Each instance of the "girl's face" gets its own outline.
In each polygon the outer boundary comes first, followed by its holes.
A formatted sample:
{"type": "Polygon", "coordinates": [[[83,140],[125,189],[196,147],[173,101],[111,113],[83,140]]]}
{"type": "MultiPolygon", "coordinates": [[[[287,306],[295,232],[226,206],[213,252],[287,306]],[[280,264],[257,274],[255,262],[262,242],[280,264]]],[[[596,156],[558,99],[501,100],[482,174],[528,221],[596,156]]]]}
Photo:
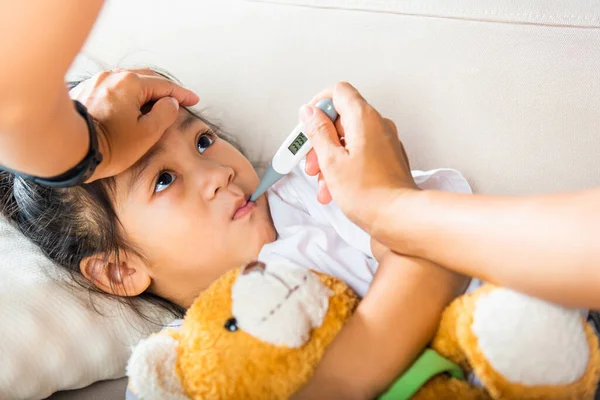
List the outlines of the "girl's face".
{"type": "Polygon", "coordinates": [[[146,257],[145,268],[152,281],[149,291],[185,307],[189,306],[195,297],[211,283],[226,271],[241,266],[256,257],[264,244],[275,240],[275,233],[266,200],[263,195],[255,206],[243,206],[260,181],[248,160],[230,144],[216,136],[207,125],[182,108],[176,121],[150,151],[132,167],[116,177],[115,207],[126,236],[146,257]]]}

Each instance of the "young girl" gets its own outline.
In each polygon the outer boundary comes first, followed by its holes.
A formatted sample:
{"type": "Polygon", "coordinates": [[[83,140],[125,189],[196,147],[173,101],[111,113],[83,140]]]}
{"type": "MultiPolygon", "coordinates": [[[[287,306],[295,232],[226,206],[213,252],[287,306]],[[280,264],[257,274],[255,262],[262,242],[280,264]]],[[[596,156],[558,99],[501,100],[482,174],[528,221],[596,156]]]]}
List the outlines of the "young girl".
{"type": "MultiPolygon", "coordinates": [[[[364,298],[356,314],[333,344],[330,354],[315,377],[320,392],[347,396],[372,397],[381,391],[420,351],[432,334],[443,307],[466,287],[464,278],[421,260],[403,258],[379,245],[346,218],[334,204],[323,206],[317,202],[317,181],[304,173],[302,164],[253,204],[247,200],[260,181],[251,164],[222,134],[217,127],[190,110],[181,107],[177,120],[169,127],[156,145],[130,168],[118,175],[75,188],[53,189],[34,184],[5,172],[0,172],[0,196],[3,214],[11,220],[55,262],[73,273],[75,278],[90,283],[90,287],[125,300],[137,296],[144,297],[180,313],[221,274],[257,258],[266,261],[278,257],[289,259],[300,265],[334,275],[344,280],[364,298]],[[344,385],[339,384],[336,373],[345,379],[344,385]]],[[[457,173],[450,170],[415,173],[415,178],[422,188],[469,192],[468,183],[457,173]]]]}

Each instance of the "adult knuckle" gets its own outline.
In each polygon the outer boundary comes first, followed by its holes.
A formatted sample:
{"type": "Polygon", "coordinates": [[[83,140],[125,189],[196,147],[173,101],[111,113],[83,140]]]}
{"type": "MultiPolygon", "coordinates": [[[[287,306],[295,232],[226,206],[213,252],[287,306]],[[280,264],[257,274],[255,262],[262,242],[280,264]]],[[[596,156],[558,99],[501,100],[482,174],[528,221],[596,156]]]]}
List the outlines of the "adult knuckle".
{"type": "Polygon", "coordinates": [[[141,73],[158,76],[162,76],[155,71],[150,68],[144,67],[146,68],[140,68],[139,71],[141,73]]]}
{"type": "Polygon", "coordinates": [[[349,85],[348,82],[344,81],[338,81],[334,86],[334,90],[337,91],[341,90],[348,85],[349,85]]]}
{"type": "Polygon", "coordinates": [[[330,88],[332,97],[334,98],[339,96],[339,94],[343,87],[343,82],[335,82],[330,88]]]}
{"type": "Polygon", "coordinates": [[[139,79],[138,75],[133,72],[125,70],[126,71],[122,71],[119,75],[121,83],[122,82],[128,84],[136,83],[140,80],[139,79]]]}
{"type": "Polygon", "coordinates": [[[109,77],[112,73],[111,71],[107,70],[103,71],[102,71],[96,74],[94,78],[99,81],[103,80],[109,77]]]}
{"type": "Polygon", "coordinates": [[[383,119],[384,123],[384,127],[389,131],[394,134],[397,133],[397,127],[395,123],[391,120],[386,118],[383,119]]]}

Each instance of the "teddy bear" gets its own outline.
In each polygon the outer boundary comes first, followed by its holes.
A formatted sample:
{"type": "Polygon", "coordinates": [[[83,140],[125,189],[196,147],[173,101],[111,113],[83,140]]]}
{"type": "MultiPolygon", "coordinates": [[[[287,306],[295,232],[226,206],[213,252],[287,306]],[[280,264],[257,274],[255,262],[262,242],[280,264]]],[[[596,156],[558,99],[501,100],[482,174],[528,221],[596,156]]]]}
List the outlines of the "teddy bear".
{"type": "MultiPolygon", "coordinates": [[[[340,279],[285,262],[253,262],[241,268],[226,273],[199,296],[188,310],[179,329],[166,329],[143,340],[134,348],[127,367],[128,382],[128,398],[141,400],[164,399],[288,399],[309,380],[328,346],[359,304],[359,297],[340,279]]],[[[600,372],[600,354],[596,336],[579,311],[562,307],[503,288],[485,284],[475,291],[455,299],[444,311],[436,334],[429,347],[381,396],[381,400],[418,399],[593,399],[600,372]]]]}

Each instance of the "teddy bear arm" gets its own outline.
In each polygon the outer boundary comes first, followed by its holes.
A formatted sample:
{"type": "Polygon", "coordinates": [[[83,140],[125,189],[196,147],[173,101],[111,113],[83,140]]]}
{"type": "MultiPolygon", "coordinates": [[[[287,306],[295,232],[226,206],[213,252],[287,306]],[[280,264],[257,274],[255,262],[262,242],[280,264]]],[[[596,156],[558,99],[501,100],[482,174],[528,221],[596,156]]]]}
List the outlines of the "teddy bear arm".
{"type": "Polygon", "coordinates": [[[189,400],[182,387],[176,368],[178,337],[177,331],[165,330],[140,341],[134,349],[127,365],[127,375],[129,379],[128,388],[128,399],[141,400],[156,400],[160,399],[171,400],[189,400]]]}

